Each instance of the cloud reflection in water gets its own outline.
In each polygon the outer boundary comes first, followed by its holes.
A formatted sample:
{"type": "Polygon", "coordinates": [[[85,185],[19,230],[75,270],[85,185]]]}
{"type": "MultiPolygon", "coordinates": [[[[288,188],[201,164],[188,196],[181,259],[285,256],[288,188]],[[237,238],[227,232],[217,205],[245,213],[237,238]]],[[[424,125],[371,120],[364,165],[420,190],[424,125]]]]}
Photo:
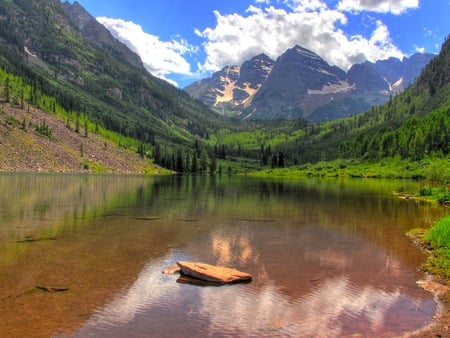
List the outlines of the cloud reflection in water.
{"type": "Polygon", "coordinates": [[[152,332],[156,335],[168,335],[168,331],[175,335],[187,332],[194,336],[209,336],[244,335],[248,337],[264,336],[309,337],[337,337],[343,334],[355,334],[361,332],[359,326],[365,326],[364,333],[377,334],[383,327],[387,315],[391,316],[396,303],[403,302],[414,308],[422,306],[398,290],[391,292],[379,290],[371,286],[355,287],[347,276],[331,278],[322,281],[296,298],[289,297],[275,283],[265,283],[260,287],[254,287],[250,284],[219,287],[199,287],[175,283],[177,276],[167,276],[160,274],[163,267],[179,258],[172,254],[159,261],[148,263],[132,286],[95,314],[78,334],[82,336],[94,332],[96,336],[119,336],[121,331],[116,330],[120,327],[128,328],[134,332],[152,332]],[[158,332],[154,322],[154,314],[164,312],[171,315],[164,317],[165,323],[159,328],[166,331],[158,332]]]}

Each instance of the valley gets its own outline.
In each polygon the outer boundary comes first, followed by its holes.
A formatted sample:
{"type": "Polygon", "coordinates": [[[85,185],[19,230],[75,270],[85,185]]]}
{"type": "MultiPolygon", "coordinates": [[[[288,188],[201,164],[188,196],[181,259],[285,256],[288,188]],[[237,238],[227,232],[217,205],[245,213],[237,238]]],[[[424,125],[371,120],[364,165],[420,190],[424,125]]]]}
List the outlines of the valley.
{"type": "MultiPolygon", "coordinates": [[[[67,275],[58,270],[56,282],[70,283],[68,302],[55,298],[55,323],[36,320],[31,327],[42,328],[43,336],[55,334],[64,321],[64,305],[76,309],[67,330],[79,329],[79,337],[100,332],[104,325],[120,336],[120,311],[130,299],[136,302],[131,309],[157,321],[159,317],[183,323],[192,300],[177,297],[177,290],[193,287],[173,282],[174,312],[152,294],[166,300],[168,280],[160,278],[160,268],[171,260],[190,256],[249,266],[261,278],[241,291],[238,298],[218,293],[212,297],[209,289],[183,295],[206,297],[195,301],[196,318],[212,324],[211,332],[223,334],[213,324],[227,326],[229,315],[202,308],[202,304],[223,304],[246,308],[249,295],[268,305],[264,292],[286,304],[291,312],[282,315],[275,306],[261,306],[257,325],[236,313],[233,335],[266,333],[276,329],[290,337],[316,327],[295,323],[295,314],[315,302],[318,309],[326,308],[340,316],[359,316],[367,327],[353,326],[354,320],[340,321],[331,315],[321,325],[325,336],[338,327],[350,335],[356,332],[396,334],[422,327],[434,316],[436,303],[414,283],[425,270],[442,284],[448,284],[448,223],[445,219],[450,192],[450,35],[443,41],[439,54],[414,53],[408,57],[357,63],[345,70],[331,64],[311,50],[295,44],[274,60],[262,52],[239,65],[229,65],[181,90],[150,73],[137,53],[121,42],[77,2],[46,0],[0,0],[0,176],[4,217],[0,247],[5,253],[0,262],[21,284],[3,274],[0,282],[9,285],[4,296],[18,312],[32,307],[15,303],[16,299],[34,299],[44,310],[47,304],[40,281],[53,282],[39,271],[54,271],[46,264],[47,258],[71,272],[70,262],[85,275],[67,275]],[[300,287],[295,285],[282,261],[273,258],[283,257],[302,268],[312,273],[300,287]],[[433,252],[429,261],[404,235],[412,227],[420,228],[413,240],[433,252]],[[385,274],[375,281],[369,279],[368,262],[375,255],[385,274]],[[410,306],[401,309],[405,320],[399,324],[393,304],[419,304],[424,313],[409,313],[410,306]],[[344,312],[327,303],[331,292],[341,286],[344,312]],[[103,268],[95,253],[107,258],[105,277],[116,279],[113,292],[108,291],[108,280],[96,271],[103,268]],[[84,299],[96,295],[81,312],[76,292],[82,292],[84,299]],[[381,298],[385,307],[371,319],[365,314],[375,308],[381,298]],[[433,238],[427,230],[442,217],[442,222],[433,238]],[[118,326],[111,329],[101,318],[116,318],[118,326]],[[359,298],[368,301],[362,308],[351,307],[359,298]],[[280,274],[272,282],[269,269],[279,269],[280,274]],[[317,296],[302,299],[303,288],[317,296]],[[35,236],[53,241],[25,242],[35,236]],[[143,304],[135,300],[143,293],[147,295],[143,304]],[[394,319],[377,326],[383,316],[394,319]],[[67,205],[57,199],[68,194],[67,205]],[[279,316],[275,323],[266,313],[279,316]],[[405,325],[410,318],[415,318],[414,325],[405,325]],[[38,254],[37,268],[31,259],[38,254]],[[356,283],[347,278],[351,270],[356,283]]],[[[449,333],[448,305],[448,290],[439,296],[444,308],[440,322],[430,330],[434,335],[449,333]]],[[[3,306],[3,316],[10,322],[5,330],[30,333],[16,324],[22,319],[3,306]]],[[[137,318],[129,321],[131,329],[142,333],[149,329],[137,318]]],[[[192,328],[201,336],[203,327],[194,323],[192,328]]],[[[418,331],[414,337],[426,337],[430,331],[418,331]]],[[[176,332],[184,332],[182,327],[168,325],[176,332]]],[[[320,311],[310,319],[314,325],[320,311]]],[[[159,327],[159,333],[166,333],[167,327],[159,327]]]]}

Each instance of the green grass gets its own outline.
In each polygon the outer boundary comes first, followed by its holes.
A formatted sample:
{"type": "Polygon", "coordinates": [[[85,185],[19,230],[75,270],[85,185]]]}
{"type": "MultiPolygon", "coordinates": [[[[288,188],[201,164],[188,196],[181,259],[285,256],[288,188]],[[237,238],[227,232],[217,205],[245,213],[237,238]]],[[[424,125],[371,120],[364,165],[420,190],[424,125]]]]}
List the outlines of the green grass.
{"type": "Polygon", "coordinates": [[[433,250],[433,256],[429,258],[425,265],[425,269],[434,274],[436,274],[450,280],[450,216],[447,216],[438,221],[424,236],[423,238],[430,246],[433,250]]]}
{"type": "Polygon", "coordinates": [[[250,173],[252,176],[278,178],[290,178],[292,179],[306,177],[349,177],[372,178],[383,178],[394,179],[399,178],[420,179],[424,180],[424,185],[436,188],[433,192],[443,191],[447,187],[450,176],[450,170],[448,169],[450,161],[448,158],[441,158],[429,156],[420,161],[404,160],[398,157],[390,158],[386,158],[378,162],[354,160],[339,159],[327,162],[323,161],[313,164],[308,163],[287,168],[267,168],[263,170],[250,173]]]}
{"type": "Polygon", "coordinates": [[[444,248],[450,250],[450,215],[437,222],[429,232],[425,235],[424,239],[428,241],[433,247],[438,248],[444,248]]]}
{"type": "Polygon", "coordinates": [[[83,167],[87,170],[94,173],[103,173],[107,171],[105,167],[104,167],[100,164],[96,162],[87,160],[84,160],[83,163],[83,167]]]}

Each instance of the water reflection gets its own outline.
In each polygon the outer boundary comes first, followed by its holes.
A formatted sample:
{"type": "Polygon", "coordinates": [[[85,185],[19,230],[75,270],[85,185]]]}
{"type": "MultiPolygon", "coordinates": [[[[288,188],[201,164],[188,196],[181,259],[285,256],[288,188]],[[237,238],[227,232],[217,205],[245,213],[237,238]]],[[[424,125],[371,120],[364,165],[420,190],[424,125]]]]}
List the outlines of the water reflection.
{"type": "Polygon", "coordinates": [[[409,189],[410,182],[391,182],[366,180],[305,182],[270,181],[233,177],[169,177],[61,175],[1,174],[0,179],[0,296],[0,336],[105,336],[209,336],[314,336],[331,337],[357,334],[392,337],[424,325],[432,316],[436,308],[430,296],[416,287],[415,281],[421,277],[416,271],[423,259],[422,253],[410,245],[404,234],[409,228],[430,225],[444,213],[426,204],[402,201],[392,196],[392,190],[409,189]],[[235,267],[254,275],[253,283],[228,287],[200,287],[176,283],[177,276],[162,276],[161,271],[178,260],[192,260],[235,267]],[[70,287],[67,293],[50,296],[33,290],[37,285],[70,287]],[[28,243],[18,243],[24,236],[50,236],[56,240],[28,243]]]}
{"type": "MultiPolygon", "coordinates": [[[[386,276],[377,276],[373,269],[358,265],[368,259],[376,266],[381,265],[386,258],[383,251],[374,246],[365,249],[362,257],[354,258],[342,252],[338,261],[345,264],[335,265],[330,251],[304,249],[304,258],[289,259],[285,254],[276,260],[275,264],[287,266],[287,271],[279,271],[279,266],[268,265],[266,260],[255,258],[247,259],[249,251],[257,254],[251,257],[262,257],[257,251],[260,245],[249,242],[248,235],[244,234],[238,246],[233,247],[238,258],[230,258],[230,248],[239,236],[232,238],[213,233],[206,247],[197,242],[182,251],[172,252],[160,260],[150,262],[142,271],[133,285],[94,315],[86,325],[76,336],[119,337],[125,332],[134,332],[137,336],[146,335],[150,332],[155,336],[181,335],[188,331],[190,336],[205,337],[245,336],[250,337],[270,336],[303,337],[335,337],[362,334],[369,336],[393,336],[411,328],[420,326],[426,318],[430,318],[435,309],[433,300],[414,290],[414,286],[402,283],[405,276],[379,283],[378,279],[386,276]],[[213,253],[216,262],[236,263],[240,266],[247,266],[254,275],[254,283],[220,288],[201,288],[175,283],[176,276],[161,275],[162,268],[178,260],[189,258],[198,258],[197,252],[205,252],[208,246],[214,248],[213,253]],[[340,273],[348,265],[362,269],[359,275],[351,276],[352,271],[340,273]],[[279,278],[278,273],[287,273],[286,280],[279,278]],[[160,313],[167,314],[161,326],[160,313]],[[322,269],[332,269],[324,275],[322,269]],[[316,269],[312,275],[310,269],[316,269]]],[[[403,270],[406,275],[413,273],[403,270]]]]}

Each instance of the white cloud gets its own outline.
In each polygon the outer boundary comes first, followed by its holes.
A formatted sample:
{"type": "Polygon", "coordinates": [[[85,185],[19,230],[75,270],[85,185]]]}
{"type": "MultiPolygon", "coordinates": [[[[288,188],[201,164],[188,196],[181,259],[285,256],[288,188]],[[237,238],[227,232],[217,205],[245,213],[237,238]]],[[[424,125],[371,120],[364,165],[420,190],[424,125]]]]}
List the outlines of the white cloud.
{"type": "Polygon", "coordinates": [[[419,0],[341,0],[338,5],[337,8],[342,11],[355,12],[368,11],[382,13],[390,13],[394,14],[399,15],[411,9],[419,8],[419,0]]]}
{"type": "Polygon", "coordinates": [[[102,24],[120,41],[125,44],[133,51],[140,56],[147,70],[153,75],[168,81],[177,86],[177,84],[167,79],[166,76],[173,73],[179,74],[190,75],[191,71],[190,64],[183,56],[190,53],[195,53],[197,49],[186,41],[180,38],[169,41],[161,41],[158,36],[152,35],[144,32],[141,26],[129,21],[104,17],[98,17],[97,20],[102,24]]]}
{"type": "Polygon", "coordinates": [[[425,53],[426,51],[425,47],[423,47],[415,46],[416,52],[421,53],[425,53]]]}
{"type": "Polygon", "coordinates": [[[360,35],[348,37],[340,27],[347,25],[348,21],[344,13],[336,9],[331,9],[321,0],[285,0],[288,9],[276,8],[272,6],[262,9],[251,5],[244,15],[237,14],[223,15],[215,10],[217,23],[215,27],[196,31],[197,35],[205,39],[204,48],[207,56],[205,62],[199,66],[202,70],[208,72],[220,69],[226,65],[237,65],[250,58],[260,53],[265,53],[275,59],[285,51],[297,44],[314,51],[328,62],[345,70],[355,63],[367,60],[374,61],[392,56],[402,58],[403,54],[391,41],[387,26],[380,21],[376,21],[371,35],[367,37],[360,35]]]}

